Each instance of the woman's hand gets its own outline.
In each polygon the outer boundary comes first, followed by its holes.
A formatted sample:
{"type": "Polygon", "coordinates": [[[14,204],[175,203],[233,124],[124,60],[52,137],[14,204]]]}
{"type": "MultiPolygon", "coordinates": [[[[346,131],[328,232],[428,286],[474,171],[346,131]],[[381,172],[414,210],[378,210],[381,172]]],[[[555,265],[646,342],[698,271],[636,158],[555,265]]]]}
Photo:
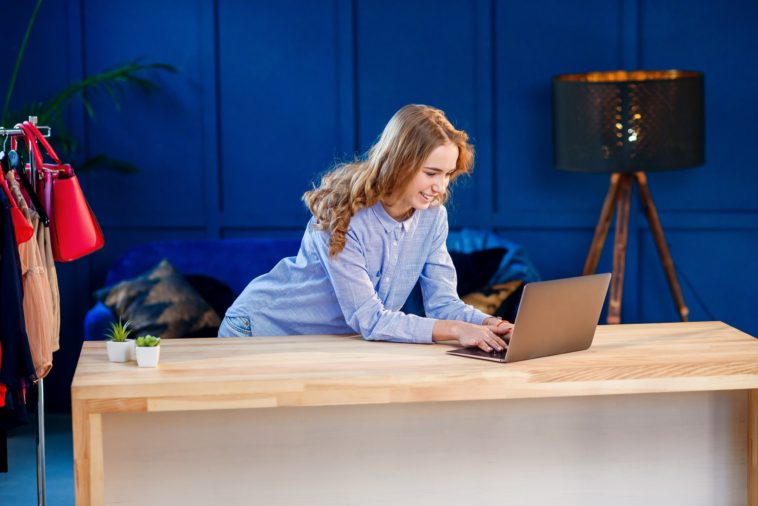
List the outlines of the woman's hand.
{"type": "Polygon", "coordinates": [[[488,317],[483,320],[482,325],[489,326],[498,325],[501,323],[510,323],[507,321],[502,319],[501,317],[497,316],[490,316],[488,317]]]}
{"type": "Polygon", "coordinates": [[[491,352],[493,349],[501,351],[507,348],[506,340],[502,337],[510,333],[512,327],[506,322],[501,321],[499,327],[497,324],[491,325],[479,325],[453,320],[438,320],[435,324],[433,331],[433,341],[456,340],[464,347],[477,347],[487,352],[491,352]]]}

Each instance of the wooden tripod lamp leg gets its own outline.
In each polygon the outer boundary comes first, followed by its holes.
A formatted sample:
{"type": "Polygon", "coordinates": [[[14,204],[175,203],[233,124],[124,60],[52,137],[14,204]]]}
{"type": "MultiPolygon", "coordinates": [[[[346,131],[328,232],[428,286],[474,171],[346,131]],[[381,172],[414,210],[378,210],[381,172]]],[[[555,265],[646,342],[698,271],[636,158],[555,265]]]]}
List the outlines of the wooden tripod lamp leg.
{"type": "Polygon", "coordinates": [[[596,270],[599,261],[609,228],[612,216],[615,209],[619,187],[619,183],[620,175],[616,172],[611,175],[609,188],[595,229],[594,235],[582,273],[584,275],[593,274],[596,270]]]}
{"type": "Polygon", "coordinates": [[[655,206],[651,196],[646,176],[644,172],[636,172],[635,175],[644,209],[652,232],[672,295],[681,319],[684,322],[688,321],[689,310],[685,303],[680,286],[677,279],[673,262],[669,251],[655,206]]]}
{"type": "Polygon", "coordinates": [[[621,320],[621,305],[623,288],[626,253],[628,238],[628,229],[630,208],[632,177],[628,174],[621,174],[619,183],[617,220],[615,232],[613,258],[613,275],[611,280],[610,297],[607,318],[607,324],[618,324],[621,320]]]}

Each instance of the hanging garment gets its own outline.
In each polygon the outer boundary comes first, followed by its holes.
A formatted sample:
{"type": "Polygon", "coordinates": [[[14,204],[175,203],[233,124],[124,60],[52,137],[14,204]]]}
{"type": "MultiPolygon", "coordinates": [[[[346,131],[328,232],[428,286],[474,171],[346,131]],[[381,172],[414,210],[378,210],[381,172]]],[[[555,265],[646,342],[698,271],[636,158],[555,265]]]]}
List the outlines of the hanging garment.
{"type": "Polygon", "coordinates": [[[0,191],[0,306],[2,310],[2,318],[0,318],[0,345],[3,351],[0,364],[0,381],[7,389],[5,400],[7,405],[0,411],[0,427],[8,428],[17,424],[26,422],[25,389],[27,382],[37,380],[27,337],[23,313],[23,294],[19,256],[10,213],[10,204],[4,192],[0,191]]]}
{"type": "MultiPolygon", "coordinates": [[[[51,291],[45,265],[40,252],[38,242],[34,239],[18,245],[21,266],[22,282],[24,295],[23,306],[25,324],[29,341],[29,345],[38,379],[46,377],[52,367],[52,338],[53,331],[51,291]]],[[[22,194],[18,182],[11,178],[6,178],[12,195],[18,207],[36,230],[40,225],[39,215],[33,210],[29,208],[22,194]]]]}
{"type": "Polygon", "coordinates": [[[60,303],[60,297],[57,273],[52,249],[52,245],[49,228],[44,225],[40,219],[35,225],[35,231],[36,239],[48,280],[48,287],[50,291],[51,303],[51,308],[50,319],[52,323],[51,335],[51,351],[54,352],[60,348],[60,328],[61,324],[60,303]]]}
{"type": "Polygon", "coordinates": [[[25,165],[20,155],[14,149],[7,153],[0,150],[0,165],[8,181],[12,181],[10,185],[15,202],[22,208],[32,206],[34,211],[39,215],[40,223],[34,223],[34,233],[47,275],[52,304],[52,312],[49,317],[52,321],[51,342],[51,348],[53,352],[59,350],[60,330],[60,298],[56,268],[52,248],[49,226],[49,219],[24,169],[25,165]]]}
{"type": "Polygon", "coordinates": [[[30,240],[33,235],[33,227],[25,218],[22,213],[15,204],[7,182],[1,171],[0,173],[0,188],[8,200],[10,204],[9,210],[14,231],[15,240],[20,244],[30,240]]]}

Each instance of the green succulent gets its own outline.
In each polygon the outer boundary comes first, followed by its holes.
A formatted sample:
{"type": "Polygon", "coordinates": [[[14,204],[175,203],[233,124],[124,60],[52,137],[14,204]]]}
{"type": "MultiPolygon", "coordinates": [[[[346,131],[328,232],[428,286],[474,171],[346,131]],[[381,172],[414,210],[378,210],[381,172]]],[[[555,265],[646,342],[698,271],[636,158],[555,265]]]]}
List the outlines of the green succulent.
{"type": "Polygon", "coordinates": [[[159,345],[161,340],[160,338],[155,336],[149,335],[139,336],[136,340],[136,346],[141,347],[155,347],[159,345]]]}
{"type": "Polygon", "coordinates": [[[118,322],[111,322],[110,327],[106,332],[107,339],[116,342],[125,342],[131,332],[130,326],[131,322],[129,321],[123,322],[120,318],[118,322]]]}

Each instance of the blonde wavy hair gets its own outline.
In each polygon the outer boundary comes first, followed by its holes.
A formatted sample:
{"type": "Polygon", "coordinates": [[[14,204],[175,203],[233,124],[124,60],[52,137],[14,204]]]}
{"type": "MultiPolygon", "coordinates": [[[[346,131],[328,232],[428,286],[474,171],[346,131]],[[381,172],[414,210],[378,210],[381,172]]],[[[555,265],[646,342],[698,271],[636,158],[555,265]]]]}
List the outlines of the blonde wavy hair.
{"type": "MultiPolygon", "coordinates": [[[[303,200],[316,220],[316,226],[321,230],[329,230],[329,255],[338,255],[345,248],[346,234],[351,218],[357,211],[385,200],[397,190],[403,188],[412,180],[432,151],[443,144],[452,143],[458,147],[459,152],[455,171],[451,174],[450,181],[473,170],[474,150],[465,131],[455,129],[442,111],[429,106],[411,104],[399,109],[386,125],[379,139],[369,150],[364,159],[338,165],[322,177],[319,186],[303,194],[303,200]]],[[[447,191],[439,197],[440,203],[444,203],[448,197],[447,191]]]]}

